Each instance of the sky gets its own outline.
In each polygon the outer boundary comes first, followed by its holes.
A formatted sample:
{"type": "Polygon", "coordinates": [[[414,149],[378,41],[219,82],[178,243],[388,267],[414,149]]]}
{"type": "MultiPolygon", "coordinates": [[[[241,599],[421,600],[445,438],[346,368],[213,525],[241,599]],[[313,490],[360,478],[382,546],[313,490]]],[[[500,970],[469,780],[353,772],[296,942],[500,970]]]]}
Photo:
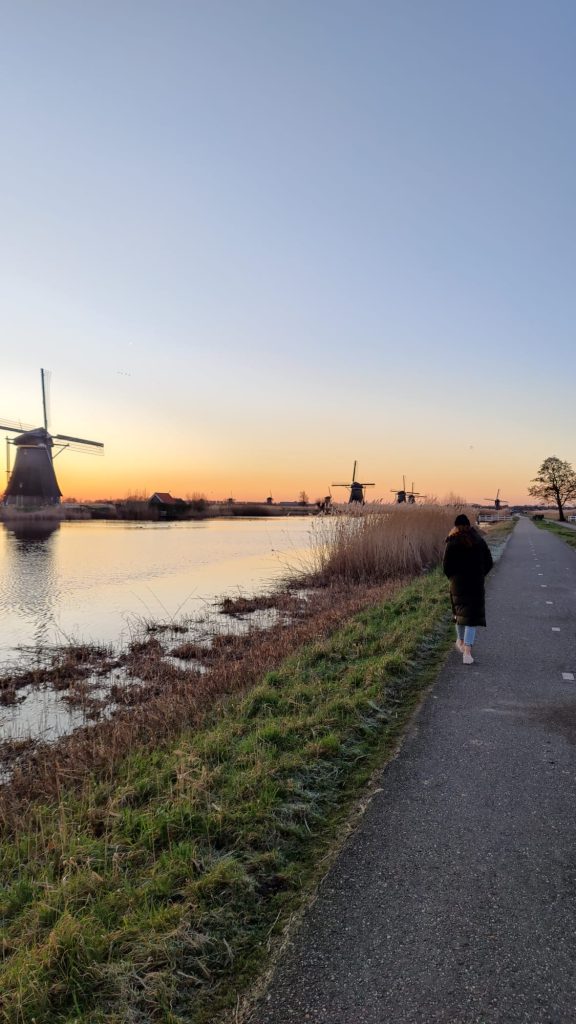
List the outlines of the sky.
{"type": "Polygon", "coordinates": [[[376,482],[369,496],[389,501],[403,477],[419,492],[440,498],[452,491],[473,501],[496,495],[521,503],[542,460],[553,454],[576,465],[576,286],[576,7],[572,0],[218,0],[9,0],[0,0],[0,418],[41,424],[40,366],[51,370],[51,430],[105,442],[103,458],[63,451],[55,467],[64,496],[103,498],[166,491],[182,497],[291,500],[304,490],[313,501],[350,477],[355,459],[360,480],[376,482]]]}

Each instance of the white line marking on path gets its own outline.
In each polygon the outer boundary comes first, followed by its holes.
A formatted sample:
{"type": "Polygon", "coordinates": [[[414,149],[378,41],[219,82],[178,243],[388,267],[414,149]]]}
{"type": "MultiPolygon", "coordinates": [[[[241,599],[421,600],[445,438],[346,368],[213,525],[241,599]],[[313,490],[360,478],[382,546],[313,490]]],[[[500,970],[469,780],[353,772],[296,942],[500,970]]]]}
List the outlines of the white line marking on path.
{"type": "Polygon", "coordinates": [[[574,674],[570,672],[563,672],[562,674],[562,678],[567,681],[574,681],[574,674]]]}
{"type": "Polygon", "coordinates": [[[560,632],[560,627],[552,627],[552,631],[555,631],[560,632]]]}
{"type": "Polygon", "coordinates": [[[547,585],[543,584],[541,584],[542,589],[543,588],[547,588],[547,585]]]}
{"type": "Polygon", "coordinates": [[[547,600],[546,603],[548,605],[553,605],[553,601],[549,600],[547,600]]]}

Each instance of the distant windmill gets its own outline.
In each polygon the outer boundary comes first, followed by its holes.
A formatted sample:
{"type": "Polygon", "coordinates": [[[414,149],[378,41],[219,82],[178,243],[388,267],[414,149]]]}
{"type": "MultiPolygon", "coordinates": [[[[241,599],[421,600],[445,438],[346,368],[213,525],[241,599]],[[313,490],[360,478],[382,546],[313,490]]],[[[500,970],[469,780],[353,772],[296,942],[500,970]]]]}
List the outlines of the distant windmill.
{"type": "Polygon", "coordinates": [[[364,490],[367,487],[375,486],[375,483],[361,483],[356,480],[356,474],[357,460],[354,461],[352,479],[351,483],[333,483],[332,486],[349,488],[350,493],[349,496],[348,503],[355,503],[364,504],[365,501],[364,490]]]}
{"type": "Polygon", "coordinates": [[[0,422],[0,430],[18,434],[10,442],[17,450],[13,470],[9,473],[9,447],[7,438],[7,470],[9,477],[3,501],[5,505],[20,508],[30,508],[59,504],[61,496],[53,465],[53,459],[66,448],[86,452],[104,447],[102,443],[62,434],[50,434],[48,428],[46,385],[46,371],[41,368],[41,382],[44,426],[38,428],[28,427],[24,424],[7,421],[0,422]],[[54,453],[55,446],[58,450],[54,453]]]}
{"type": "Polygon", "coordinates": [[[498,489],[496,497],[492,498],[485,498],[482,500],[491,501],[494,503],[494,507],[497,512],[502,506],[507,507],[509,503],[504,499],[499,498],[500,487],[498,489]]]}
{"type": "Polygon", "coordinates": [[[403,503],[416,504],[416,497],[422,497],[424,496],[414,491],[414,484],[412,481],[412,490],[408,491],[406,488],[405,476],[403,476],[403,485],[402,489],[394,490],[396,489],[391,489],[392,493],[396,494],[396,502],[399,504],[403,503]]]}

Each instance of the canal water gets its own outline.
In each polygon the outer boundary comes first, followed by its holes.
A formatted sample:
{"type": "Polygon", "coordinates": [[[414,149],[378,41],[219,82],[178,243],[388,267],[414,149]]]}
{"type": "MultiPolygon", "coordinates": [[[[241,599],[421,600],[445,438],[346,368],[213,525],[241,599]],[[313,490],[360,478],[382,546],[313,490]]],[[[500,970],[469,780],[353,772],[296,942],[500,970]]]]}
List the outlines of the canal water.
{"type": "Polygon", "coordinates": [[[4,668],[46,647],[72,642],[123,643],[146,621],[165,622],[198,614],[222,595],[257,594],[301,566],[309,551],[314,518],[269,518],[253,519],[219,519],[167,524],[86,521],[61,523],[50,533],[32,535],[15,532],[0,523],[0,666],[4,668]]]}

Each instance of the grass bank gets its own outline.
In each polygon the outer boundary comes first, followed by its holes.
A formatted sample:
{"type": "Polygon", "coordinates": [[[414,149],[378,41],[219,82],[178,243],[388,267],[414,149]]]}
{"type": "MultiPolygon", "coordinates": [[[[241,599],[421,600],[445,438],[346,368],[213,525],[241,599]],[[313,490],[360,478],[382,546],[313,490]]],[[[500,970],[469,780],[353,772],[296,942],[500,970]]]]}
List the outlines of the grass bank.
{"type": "Polygon", "coordinates": [[[556,535],[562,538],[567,544],[573,548],[576,548],[576,530],[573,530],[558,523],[548,520],[534,520],[535,525],[539,528],[556,535]]]}
{"type": "Polygon", "coordinates": [[[267,948],[317,877],[355,799],[376,765],[393,749],[401,728],[443,658],[450,636],[445,579],[436,571],[411,583],[389,600],[362,611],[334,633],[292,655],[245,696],[214,709],[201,729],[186,729],[154,750],[136,748],[117,765],[113,778],[91,778],[81,791],[63,791],[58,799],[32,801],[15,824],[7,825],[0,851],[3,889],[0,901],[2,940],[0,984],[2,1020],[11,1024],[93,1024],[154,1021],[206,1024],[231,1005],[261,968],[267,948]]]}

